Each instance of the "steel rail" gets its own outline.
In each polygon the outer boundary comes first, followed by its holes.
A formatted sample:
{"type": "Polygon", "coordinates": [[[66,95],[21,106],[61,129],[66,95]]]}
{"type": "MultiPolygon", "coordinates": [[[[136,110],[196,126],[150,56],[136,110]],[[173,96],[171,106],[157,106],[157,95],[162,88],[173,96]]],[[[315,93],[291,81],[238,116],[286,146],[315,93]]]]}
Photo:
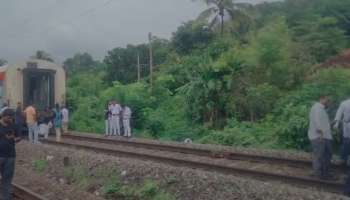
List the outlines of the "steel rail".
{"type": "Polygon", "coordinates": [[[21,200],[49,200],[44,197],[38,194],[37,194],[30,190],[26,188],[15,183],[12,183],[14,196],[16,200],[18,199],[21,200]]]}
{"type": "Polygon", "coordinates": [[[297,186],[315,187],[322,190],[335,193],[341,193],[343,188],[343,184],[337,182],[333,182],[315,179],[307,177],[293,176],[280,174],[272,172],[266,172],[249,169],[240,167],[236,167],[218,164],[213,162],[197,161],[192,160],[183,158],[175,158],[166,156],[161,154],[157,155],[146,153],[142,153],[138,152],[119,149],[115,149],[111,148],[90,146],[86,144],[79,144],[65,141],[59,142],[54,141],[54,140],[43,140],[44,143],[54,145],[86,150],[109,155],[140,159],[143,160],[148,160],[180,166],[195,168],[227,174],[233,175],[250,177],[258,180],[267,181],[276,181],[297,186]]]}

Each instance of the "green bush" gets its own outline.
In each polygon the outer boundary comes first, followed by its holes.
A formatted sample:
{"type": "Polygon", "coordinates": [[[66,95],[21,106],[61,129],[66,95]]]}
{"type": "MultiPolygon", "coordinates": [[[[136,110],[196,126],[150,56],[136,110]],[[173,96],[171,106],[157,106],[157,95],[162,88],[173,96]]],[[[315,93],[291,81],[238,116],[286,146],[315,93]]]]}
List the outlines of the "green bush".
{"type": "Polygon", "coordinates": [[[270,147],[272,147],[274,143],[274,137],[276,130],[275,125],[267,120],[259,123],[245,122],[239,122],[234,119],[229,121],[227,126],[221,131],[212,131],[211,133],[199,140],[202,143],[214,143],[222,145],[234,146],[238,146],[249,147],[249,146],[262,147],[267,145],[270,147]]]}
{"type": "Polygon", "coordinates": [[[156,182],[150,180],[146,180],[143,185],[140,189],[140,195],[142,199],[152,199],[159,191],[159,187],[156,182]]]}
{"type": "Polygon", "coordinates": [[[40,173],[44,172],[46,170],[48,162],[45,160],[35,160],[33,161],[32,162],[32,166],[34,170],[40,173]]]}
{"type": "Polygon", "coordinates": [[[73,183],[79,187],[79,188],[86,189],[90,186],[91,182],[90,178],[89,171],[86,167],[80,165],[76,165],[78,166],[68,167],[64,168],[64,175],[68,181],[73,183]]]}
{"type": "Polygon", "coordinates": [[[118,177],[113,176],[108,178],[110,179],[105,181],[107,182],[103,185],[102,189],[103,193],[103,194],[107,195],[119,193],[121,191],[122,185],[118,177]]]}
{"type": "Polygon", "coordinates": [[[310,144],[307,135],[309,120],[309,112],[311,107],[314,102],[318,101],[319,95],[324,94],[329,95],[331,102],[329,107],[327,110],[331,120],[333,119],[336,111],[341,101],[349,97],[350,91],[350,83],[346,80],[350,80],[350,72],[346,70],[333,69],[329,70],[321,70],[311,78],[310,83],[304,84],[303,87],[285,96],[278,102],[274,112],[276,122],[279,126],[278,135],[278,141],[283,147],[299,149],[300,150],[310,150],[310,144]]]}

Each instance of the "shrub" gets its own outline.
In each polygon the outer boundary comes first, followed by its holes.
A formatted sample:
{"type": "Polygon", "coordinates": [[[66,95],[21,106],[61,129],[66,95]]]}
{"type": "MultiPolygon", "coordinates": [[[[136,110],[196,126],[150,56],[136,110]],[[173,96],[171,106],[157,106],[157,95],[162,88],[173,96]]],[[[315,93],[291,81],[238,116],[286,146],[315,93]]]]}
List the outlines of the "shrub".
{"type": "Polygon", "coordinates": [[[34,170],[40,173],[44,172],[46,170],[48,162],[45,160],[35,160],[33,161],[32,162],[32,166],[34,170]]]}

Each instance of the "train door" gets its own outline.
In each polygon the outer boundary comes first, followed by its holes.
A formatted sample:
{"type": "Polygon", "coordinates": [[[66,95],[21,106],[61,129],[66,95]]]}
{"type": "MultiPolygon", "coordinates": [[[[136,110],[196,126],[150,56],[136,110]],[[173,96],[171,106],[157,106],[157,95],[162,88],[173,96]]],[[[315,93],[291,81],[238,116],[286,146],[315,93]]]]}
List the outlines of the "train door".
{"type": "Polygon", "coordinates": [[[39,109],[43,109],[46,107],[53,107],[55,102],[54,103],[55,93],[54,76],[55,72],[54,70],[34,69],[25,69],[23,75],[23,102],[25,106],[32,104],[39,109]]]}

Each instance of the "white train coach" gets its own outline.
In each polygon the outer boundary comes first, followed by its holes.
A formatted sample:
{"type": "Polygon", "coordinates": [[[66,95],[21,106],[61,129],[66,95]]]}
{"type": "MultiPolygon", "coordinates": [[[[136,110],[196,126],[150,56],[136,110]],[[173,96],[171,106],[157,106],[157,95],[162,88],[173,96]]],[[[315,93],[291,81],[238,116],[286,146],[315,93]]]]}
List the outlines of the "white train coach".
{"type": "Polygon", "coordinates": [[[66,76],[63,67],[54,63],[42,60],[32,59],[20,62],[3,66],[0,67],[0,104],[2,105],[5,103],[14,108],[19,101],[25,106],[31,104],[35,105],[39,109],[43,109],[46,107],[53,107],[55,103],[63,104],[65,103],[66,85],[66,76]]]}

